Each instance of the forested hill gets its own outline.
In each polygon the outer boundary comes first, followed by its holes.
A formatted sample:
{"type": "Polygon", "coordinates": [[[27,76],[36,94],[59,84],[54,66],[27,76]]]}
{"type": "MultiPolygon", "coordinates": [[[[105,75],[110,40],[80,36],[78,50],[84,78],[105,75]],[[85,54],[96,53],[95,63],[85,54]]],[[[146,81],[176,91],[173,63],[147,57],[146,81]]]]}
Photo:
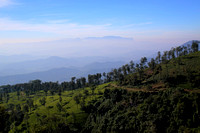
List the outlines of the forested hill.
{"type": "Polygon", "coordinates": [[[30,81],[29,83],[1,86],[0,91],[0,132],[58,132],[81,132],[85,133],[92,132],[98,133],[105,132],[167,132],[173,133],[178,132],[200,132],[200,62],[200,53],[198,50],[198,43],[194,41],[191,46],[181,46],[162,53],[158,52],[156,58],[152,58],[148,63],[146,57],[142,57],[139,63],[131,62],[118,68],[114,69],[108,73],[88,75],[87,79],[84,77],[80,78],[72,77],[70,82],[63,82],[60,84],[57,82],[43,82],[39,80],[30,81]]]}

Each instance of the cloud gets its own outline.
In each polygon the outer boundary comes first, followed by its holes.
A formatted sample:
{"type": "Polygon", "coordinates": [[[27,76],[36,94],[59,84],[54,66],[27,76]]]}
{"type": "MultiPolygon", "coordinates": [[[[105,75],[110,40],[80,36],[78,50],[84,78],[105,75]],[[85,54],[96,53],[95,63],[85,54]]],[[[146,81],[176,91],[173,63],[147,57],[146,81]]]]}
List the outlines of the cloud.
{"type": "Polygon", "coordinates": [[[28,21],[19,21],[13,20],[6,18],[0,18],[0,31],[31,31],[42,32],[59,34],[64,35],[70,37],[80,37],[99,36],[107,36],[112,35],[123,36],[127,36],[129,33],[125,31],[118,31],[114,29],[114,31],[111,27],[113,26],[110,24],[92,25],[86,25],[74,23],[71,23],[67,20],[66,19],[62,20],[49,20],[44,23],[35,23],[28,21]]]}
{"type": "Polygon", "coordinates": [[[62,20],[52,20],[48,21],[48,23],[57,24],[65,23],[69,21],[70,20],[64,19],[60,19],[62,20]]]}
{"type": "Polygon", "coordinates": [[[0,8],[6,6],[13,4],[14,3],[10,0],[0,0],[0,8]]]}
{"type": "Polygon", "coordinates": [[[122,28],[130,28],[138,26],[142,26],[154,24],[151,22],[141,22],[143,23],[138,23],[126,25],[122,26],[122,28]]]}
{"type": "Polygon", "coordinates": [[[87,24],[72,23],[69,19],[53,20],[46,20],[45,22],[41,23],[34,22],[33,20],[28,20],[18,21],[7,18],[0,18],[0,40],[1,40],[0,44],[9,43],[14,41],[19,42],[25,42],[29,41],[34,42],[42,40],[52,40],[64,38],[80,38],[91,37],[114,36],[119,36],[123,37],[132,38],[137,41],[151,40],[156,41],[160,40],[162,43],[166,38],[169,40],[173,40],[176,38],[187,38],[188,40],[193,38],[198,39],[200,34],[199,30],[193,31],[188,31],[165,29],[160,28],[156,27],[152,29],[151,24],[153,22],[147,22],[131,24],[130,25],[118,26],[107,23],[99,25],[95,24],[87,24]]]}
{"type": "Polygon", "coordinates": [[[117,26],[107,23],[99,25],[95,24],[85,24],[71,23],[70,20],[66,19],[56,20],[46,20],[45,22],[41,23],[36,23],[32,21],[18,21],[6,18],[0,18],[0,31],[25,31],[30,33],[33,32],[40,32],[40,34],[47,34],[52,33],[58,36],[68,38],[76,38],[93,37],[112,36],[117,36],[128,37],[132,38],[136,35],[147,34],[151,31],[143,31],[141,34],[141,30],[130,28],[128,28],[132,26],[143,25],[148,25],[152,23],[150,22],[140,23],[138,24],[126,25],[123,27],[117,26]]]}

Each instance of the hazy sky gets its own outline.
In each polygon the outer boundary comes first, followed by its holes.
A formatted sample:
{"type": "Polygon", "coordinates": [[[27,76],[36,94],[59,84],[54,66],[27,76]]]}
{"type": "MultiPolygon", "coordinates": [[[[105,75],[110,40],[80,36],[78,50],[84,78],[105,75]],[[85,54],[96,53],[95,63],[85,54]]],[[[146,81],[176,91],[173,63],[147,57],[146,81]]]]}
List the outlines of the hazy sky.
{"type": "MultiPolygon", "coordinates": [[[[25,48],[26,51],[30,50],[34,44],[24,47],[24,45],[19,45],[19,43],[26,42],[34,42],[56,40],[70,38],[102,37],[105,36],[117,36],[133,38],[132,45],[128,42],[128,46],[133,48],[137,45],[141,45],[145,50],[152,46],[167,47],[167,45],[172,44],[172,45],[185,42],[193,39],[200,40],[200,7],[199,9],[200,1],[198,0],[123,0],[0,0],[0,49],[3,54],[19,54],[23,53],[21,49],[25,48]],[[10,44],[8,43],[16,43],[15,46],[10,44]],[[149,44],[145,47],[144,42],[149,44]],[[8,48],[16,49],[9,51],[8,48]]],[[[98,48],[97,44],[90,44],[85,47],[98,48]]],[[[68,48],[72,47],[68,41],[68,48]]],[[[56,45],[50,45],[52,48],[57,46],[56,45]]],[[[57,53],[59,53],[59,49],[57,49],[57,53]]],[[[116,44],[110,43],[114,46],[116,44]]],[[[72,43],[71,45],[77,46],[72,43]]]]}

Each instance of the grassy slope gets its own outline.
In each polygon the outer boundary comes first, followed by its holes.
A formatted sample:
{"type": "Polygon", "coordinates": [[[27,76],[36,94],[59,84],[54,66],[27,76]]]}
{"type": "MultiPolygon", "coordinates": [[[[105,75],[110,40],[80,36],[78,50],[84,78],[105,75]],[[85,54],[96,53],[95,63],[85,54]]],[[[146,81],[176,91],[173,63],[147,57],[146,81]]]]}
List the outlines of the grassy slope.
{"type": "MultiPolygon", "coordinates": [[[[86,104],[90,101],[95,99],[102,95],[98,93],[101,92],[103,93],[105,89],[110,83],[106,83],[108,84],[104,84],[100,85],[95,89],[94,94],[93,96],[91,88],[88,87],[83,89],[79,89],[72,91],[64,91],[62,94],[62,103],[63,109],[60,113],[58,110],[56,106],[56,105],[59,101],[59,97],[58,94],[53,95],[53,96],[48,93],[47,97],[43,91],[38,92],[36,95],[30,95],[29,97],[34,100],[34,105],[38,105],[36,109],[31,109],[28,114],[29,114],[29,119],[28,119],[30,126],[30,127],[37,123],[39,119],[42,119],[42,117],[47,116],[53,116],[51,115],[63,117],[66,121],[67,123],[71,123],[74,121],[73,118],[72,114],[75,116],[76,120],[76,122],[81,124],[81,123],[85,121],[87,117],[87,114],[82,111],[81,112],[80,105],[77,105],[75,101],[74,100],[74,96],[81,94],[84,96],[84,90],[88,90],[89,94],[86,98],[86,100],[85,98],[86,104]],[[40,104],[39,100],[43,98],[44,97],[46,97],[46,105],[44,106],[40,104]],[[67,113],[70,116],[65,117],[67,113]],[[38,114],[41,116],[36,116],[36,114],[38,114]]],[[[19,99],[20,100],[18,100],[16,92],[15,92],[8,94],[10,95],[10,99],[8,103],[2,102],[4,103],[0,103],[1,106],[8,107],[9,104],[13,104],[15,105],[20,104],[22,107],[26,102],[26,96],[22,93],[19,99]]],[[[20,130],[23,123],[22,121],[22,123],[22,124],[17,127],[19,128],[20,130]]]]}

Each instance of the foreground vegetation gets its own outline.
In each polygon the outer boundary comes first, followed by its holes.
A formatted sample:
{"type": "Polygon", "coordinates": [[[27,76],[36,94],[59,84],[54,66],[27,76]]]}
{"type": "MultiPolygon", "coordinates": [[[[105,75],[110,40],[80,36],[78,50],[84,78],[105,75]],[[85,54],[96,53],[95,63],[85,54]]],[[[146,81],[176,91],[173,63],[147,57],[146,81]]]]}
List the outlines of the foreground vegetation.
{"type": "Polygon", "coordinates": [[[26,132],[27,130],[31,132],[40,132],[45,131],[56,132],[60,130],[61,132],[68,131],[79,131],[88,115],[83,109],[89,102],[97,99],[103,95],[104,89],[108,84],[104,84],[97,87],[93,90],[88,87],[71,91],[62,91],[60,96],[57,92],[53,95],[48,92],[46,93],[42,90],[32,95],[27,96],[21,91],[19,99],[16,92],[9,93],[9,99],[6,103],[6,99],[2,99],[1,105],[2,105],[1,109],[3,112],[3,107],[7,109],[4,112],[4,119],[1,119],[1,124],[7,122],[4,130],[12,132],[26,132]]]}
{"type": "Polygon", "coordinates": [[[85,77],[77,79],[73,76],[70,82],[65,82],[61,83],[55,82],[43,82],[39,80],[35,80],[28,83],[13,85],[1,86],[0,93],[0,132],[87,132],[148,132],[200,132],[200,116],[199,112],[200,102],[200,67],[200,52],[198,52],[198,43],[194,41],[192,46],[185,46],[173,48],[169,51],[165,51],[162,56],[159,51],[156,58],[147,63],[146,57],[142,57],[140,63],[136,64],[133,61],[119,68],[114,69],[108,73],[88,75],[87,81],[85,77]]]}

